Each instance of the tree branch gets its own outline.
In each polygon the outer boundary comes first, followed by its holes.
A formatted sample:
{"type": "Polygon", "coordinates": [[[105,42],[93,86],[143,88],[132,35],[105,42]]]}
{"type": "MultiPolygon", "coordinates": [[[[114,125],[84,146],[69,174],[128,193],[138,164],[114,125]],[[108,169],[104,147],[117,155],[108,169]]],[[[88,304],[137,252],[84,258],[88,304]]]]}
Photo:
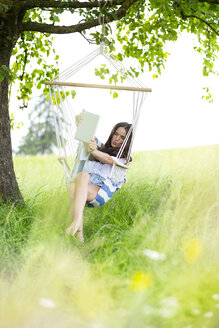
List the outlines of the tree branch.
{"type": "Polygon", "coordinates": [[[198,2],[202,2],[200,3],[206,2],[206,3],[219,5],[219,0],[198,0],[198,2]]]}
{"type": "MultiPolygon", "coordinates": [[[[100,22],[98,18],[91,21],[87,21],[87,22],[69,26],[56,26],[52,24],[42,24],[34,22],[32,22],[22,23],[19,28],[19,32],[29,31],[46,33],[57,34],[65,34],[79,32],[100,25],[100,22]]],[[[130,7],[132,5],[139,0],[124,0],[123,4],[122,5],[118,10],[111,13],[110,12],[110,16],[106,16],[104,17],[104,21],[105,23],[109,23],[120,19],[126,15],[127,11],[130,7]]]]}
{"type": "MultiPolygon", "coordinates": [[[[27,10],[35,8],[42,8],[40,9],[47,8],[61,8],[65,9],[69,8],[74,9],[78,9],[89,8],[89,9],[106,6],[106,1],[102,0],[100,1],[96,0],[87,2],[71,1],[64,1],[66,2],[51,0],[26,0],[20,1],[18,0],[19,6],[21,6],[27,10]]],[[[123,0],[110,0],[110,1],[107,6],[116,6],[121,5],[125,1],[123,0]]]]}
{"type": "Polygon", "coordinates": [[[55,26],[52,24],[42,24],[33,22],[25,23],[21,24],[20,32],[27,31],[55,34],[66,34],[78,32],[100,25],[100,23],[98,19],[96,19],[91,21],[84,23],[68,26],[55,26]]]}
{"type": "Polygon", "coordinates": [[[219,36],[219,32],[209,23],[203,19],[195,15],[185,15],[183,12],[183,18],[194,18],[198,19],[210,28],[215,34],[219,36]]]}

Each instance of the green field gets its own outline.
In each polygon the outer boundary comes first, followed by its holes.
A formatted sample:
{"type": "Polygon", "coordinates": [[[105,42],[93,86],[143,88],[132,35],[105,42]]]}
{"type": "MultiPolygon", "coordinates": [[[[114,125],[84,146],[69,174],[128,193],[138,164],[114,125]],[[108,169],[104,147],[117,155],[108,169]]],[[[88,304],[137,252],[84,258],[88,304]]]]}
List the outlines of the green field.
{"type": "Polygon", "coordinates": [[[0,327],[5,328],[45,328],[109,328],[194,328],[219,327],[219,156],[219,145],[205,147],[141,152],[133,154],[133,160],[126,183],[104,207],[93,209],[86,208],[84,225],[85,245],[80,245],[75,238],[66,236],[65,230],[71,221],[68,211],[68,201],[62,169],[55,156],[15,158],[14,162],[20,188],[25,199],[25,206],[16,209],[11,203],[0,207],[0,327]]]}

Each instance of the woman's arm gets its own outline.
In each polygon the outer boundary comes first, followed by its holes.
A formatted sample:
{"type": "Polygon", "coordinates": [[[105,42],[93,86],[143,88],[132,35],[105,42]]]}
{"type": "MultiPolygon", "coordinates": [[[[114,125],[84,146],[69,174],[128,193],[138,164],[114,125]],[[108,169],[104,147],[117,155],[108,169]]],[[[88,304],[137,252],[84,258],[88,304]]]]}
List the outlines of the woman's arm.
{"type": "Polygon", "coordinates": [[[108,154],[102,152],[96,149],[97,150],[92,151],[91,154],[97,159],[101,162],[105,164],[113,165],[113,161],[112,157],[108,154]]]}
{"type": "Polygon", "coordinates": [[[97,159],[101,162],[105,164],[113,165],[113,161],[112,157],[108,154],[102,152],[98,150],[97,149],[96,141],[93,139],[92,138],[88,146],[88,152],[94,156],[97,159]]]}

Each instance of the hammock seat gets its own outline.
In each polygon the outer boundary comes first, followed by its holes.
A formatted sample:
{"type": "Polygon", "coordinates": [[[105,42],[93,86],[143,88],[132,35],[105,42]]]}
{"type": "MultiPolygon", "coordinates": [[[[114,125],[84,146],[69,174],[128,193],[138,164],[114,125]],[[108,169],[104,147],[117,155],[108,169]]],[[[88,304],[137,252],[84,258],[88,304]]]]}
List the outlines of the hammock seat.
{"type": "MultiPolygon", "coordinates": [[[[63,167],[67,185],[73,180],[75,176],[83,170],[84,165],[90,154],[86,152],[85,148],[82,142],[78,142],[74,137],[76,131],[75,116],[73,102],[71,103],[68,97],[63,96],[66,91],[65,87],[83,87],[105,89],[114,89],[127,90],[124,92],[133,92],[133,122],[113,163],[110,176],[106,178],[96,197],[92,202],[88,202],[85,206],[92,207],[96,207],[104,205],[113,195],[126,182],[126,173],[129,167],[129,161],[134,138],[139,119],[140,111],[144,102],[146,94],[152,90],[145,87],[145,85],[137,79],[130,76],[124,66],[114,57],[107,52],[102,45],[98,49],[74,64],[66,70],[58,75],[53,81],[46,81],[45,84],[49,85],[50,99],[53,110],[59,156],[59,160],[63,167]],[[103,56],[114,69],[122,76],[125,81],[128,81],[129,86],[120,86],[88,84],[69,82],[68,81],[74,74],[94,60],[99,55],[103,56]],[[131,133],[132,133],[132,138],[128,154],[127,165],[123,164],[119,161],[131,133]]],[[[103,145],[96,138],[97,146],[103,145]]]]}
{"type": "MultiPolygon", "coordinates": [[[[116,161],[114,167],[114,172],[111,171],[110,177],[107,177],[104,182],[102,186],[96,196],[94,200],[86,203],[87,208],[88,207],[98,207],[104,205],[107,201],[111,199],[115,192],[119,190],[126,181],[126,172],[128,168],[125,164],[124,166],[120,163],[118,161],[116,166],[116,161]]],[[[77,174],[83,171],[83,168],[85,164],[86,160],[80,160],[78,169],[77,174]]],[[[103,145],[96,137],[95,140],[99,148],[103,145]]]]}

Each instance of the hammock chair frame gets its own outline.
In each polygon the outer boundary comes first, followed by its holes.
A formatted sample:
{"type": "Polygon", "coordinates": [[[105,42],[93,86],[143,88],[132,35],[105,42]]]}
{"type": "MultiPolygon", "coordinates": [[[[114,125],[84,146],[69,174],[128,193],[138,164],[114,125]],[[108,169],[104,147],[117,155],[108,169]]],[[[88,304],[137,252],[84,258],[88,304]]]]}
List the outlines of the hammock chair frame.
{"type": "Polygon", "coordinates": [[[48,85],[67,86],[73,87],[92,88],[102,89],[117,90],[133,91],[142,92],[150,92],[153,90],[150,88],[145,88],[124,86],[120,86],[114,85],[115,86],[109,85],[93,84],[89,84],[72,82],[68,82],[50,81],[46,81],[45,84],[48,85]]]}
{"type": "MultiPolygon", "coordinates": [[[[128,165],[122,165],[118,160],[121,156],[131,133],[132,133],[132,138],[128,155],[128,163],[130,158],[131,150],[133,143],[139,118],[141,108],[144,102],[146,95],[153,90],[145,86],[141,81],[136,78],[129,76],[127,69],[113,56],[108,53],[103,44],[101,44],[99,49],[94,51],[87,56],[83,58],[61,73],[52,81],[46,81],[45,84],[49,85],[51,105],[53,105],[52,97],[55,97],[55,106],[52,106],[53,110],[56,133],[58,149],[59,149],[59,160],[64,168],[67,186],[71,180],[72,181],[77,174],[82,171],[85,161],[88,160],[89,155],[85,150],[83,143],[79,143],[79,146],[74,138],[76,130],[75,119],[75,115],[72,110],[72,109],[67,96],[62,102],[62,92],[64,92],[64,87],[77,87],[120,90],[131,91],[133,92],[133,122],[128,132],[113,164],[110,175],[105,181],[103,186],[100,189],[95,199],[86,206],[93,207],[100,206],[106,203],[111,198],[115,191],[119,190],[126,180],[126,172],[128,168],[128,165]],[[66,81],[82,68],[86,66],[99,55],[102,55],[131,86],[103,85],[72,82],[66,81]],[[71,163],[69,163],[69,157],[66,145],[71,155],[71,163]],[[63,132],[68,135],[64,137],[63,132]],[[70,170],[72,166],[74,170],[70,170]]],[[[101,144],[98,139],[96,142],[99,147],[101,144]]]]}

